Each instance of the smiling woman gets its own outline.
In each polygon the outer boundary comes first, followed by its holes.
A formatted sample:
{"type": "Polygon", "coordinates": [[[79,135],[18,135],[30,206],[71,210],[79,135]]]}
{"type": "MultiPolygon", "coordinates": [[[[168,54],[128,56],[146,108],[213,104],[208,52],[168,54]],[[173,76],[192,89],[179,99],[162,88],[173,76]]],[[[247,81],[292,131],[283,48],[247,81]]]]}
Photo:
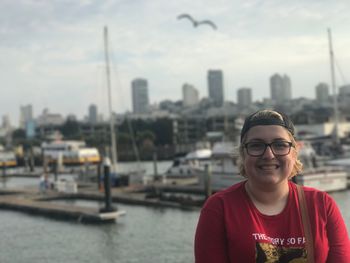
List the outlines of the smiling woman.
{"type": "Polygon", "coordinates": [[[301,171],[302,165],[298,158],[298,149],[294,134],[294,126],[288,117],[281,113],[269,110],[263,110],[255,113],[246,118],[241,133],[240,160],[240,172],[247,180],[215,194],[209,198],[202,209],[197,227],[195,239],[195,254],[196,262],[342,262],[350,262],[350,244],[345,224],[336,204],[328,194],[309,187],[299,187],[289,180],[301,171]],[[300,209],[307,205],[308,215],[300,209]],[[307,222],[307,218],[310,222],[311,228],[307,222]]]}

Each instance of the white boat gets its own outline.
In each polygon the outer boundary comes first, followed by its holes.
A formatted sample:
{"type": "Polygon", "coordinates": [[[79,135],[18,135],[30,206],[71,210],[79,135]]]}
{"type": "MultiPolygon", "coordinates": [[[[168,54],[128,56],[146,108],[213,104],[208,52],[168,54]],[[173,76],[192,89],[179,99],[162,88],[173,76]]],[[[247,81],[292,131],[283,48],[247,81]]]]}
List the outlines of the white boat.
{"type": "Polygon", "coordinates": [[[328,165],[334,167],[340,167],[344,169],[347,173],[347,187],[350,188],[350,159],[348,156],[347,158],[343,158],[330,160],[325,163],[328,165]]]}
{"type": "MultiPolygon", "coordinates": [[[[110,149],[111,151],[110,158],[106,156],[104,157],[110,159],[108,162],[110,162],[110,176],[121,179],[123,177],[128,179],[125,180],[126,185],[135,185],[146,184],[149,180],[145,174],[145,170],[138,167],[135,171],[127,173],[127,175],[123,174],[118,168],[117,148],[117,144],[115,128],[115,117],[112,110],[112,93],[110,73],[109,57],[108,42],[108,29],[106,25],[104,28],[104,47],[106,71],[106,75],[108,95],[108,103],[110,131],[110,136],[111,142],[110,149]]],[[[133,147],[135,151],[134,140],[133,142],[133,147]]]]}
{"type": "Polygon", "coordinates": [[[97,164],[101,162],[101,158],[99,152],[96,148],[91,147],[87,147],[84,141],[70,141],[54,141],[49,143],[45,142],[41,145],[42,153],[43,157],[49,162],[61,163],[65,165],[76,165],[93,164],[97,164]]]}
{"type": "Polygon", "coordinates": [[[312,147],[310,142],[306,141],[301,142],[301,148],[299,152],[299,157],[304,165],[302,174],[296,176],[295,179],[296,183],[310,187],[312,187],[322,191],[328,191],[326,192],[343,190],[347,188],[347,173],[344,168],[345,167],[339,166],[337,167],[328,165],[324,165],[321,163],[317,162],[318,158],[315,151],[312,147]]]}
{"type": "Polygon", "coordinates": [[[209,165],[212,152],[210,149],[199,149],[194,151],[187,154],[186,156],[177,158],[174,161],[171,167],[164,173],[167,178],[181,178],[192,177],[196,176],[197,170],[205,170],[205,165],[209,165]]]}
{"type": "Polygon", "coordinates": [[[199,177],[199,185],[203,187],[210,181],[211,189],[215,191],[226,188],[245,179],[244,177],[240,175],[238,167],[236,163],[237,157],[235,146],[232,142],[219,142],[214,145],[212,151],[210,169],[209,171],[199,170],[197,168],[197,173],[199,177]]]}
{"type": "Polygon", "coordinates": [[[17,166],[17,162],[16,157],[14,152],[10,151],[0,150],[0,168],[5,168],[15,167],[17,166]]]}

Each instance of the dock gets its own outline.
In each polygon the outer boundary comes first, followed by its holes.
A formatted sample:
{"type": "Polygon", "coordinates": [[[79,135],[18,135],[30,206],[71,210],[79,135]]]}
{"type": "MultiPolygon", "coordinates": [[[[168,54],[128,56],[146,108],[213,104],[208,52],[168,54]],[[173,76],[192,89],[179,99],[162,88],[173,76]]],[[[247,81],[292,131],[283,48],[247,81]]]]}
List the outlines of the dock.
{"type": "MultiPolygon", "coordinates": [[[[75,204],[63,204],[54,201],[67,200],[83,200],[100,202],[104,201],[105,195],[103,191],[98,190],[96,184],[84,184],[79,186],[78,192],[74,193],[63,193],[49,188],[45,193],[40,193],[37,188],[13,189],[0,189],[0,209],[16,211],[34,215],[42,216],[59,220],[74,221],[81,223],[107,223],[116,222],[119,218],[128,212],[116,210],[117,211],[102,212],[97,208],[83,206],[79,206],[75,204]]],[[[147,187],[120,187],[111,189],[111,198],[114,205],[120,203],[132,205],[137,205],[160,208],[168,208],[188,210],[191,209],[199,209],[200,206],[192,204],[185,198],[182,200],[175,200],[171,198],[166,198],[164,194],[162,199],[157,195],[153,196],[147,187]]],[[[161,192],[166,191],[171,193],[171,186],[162,188],[155,188],[161,192]]],[[[174,185],[174,189],[180,187],[174,185]]],[[[189,192],[193,192],[192,188],[189,192]]],[[[188,192],[185,189],[184,193],[188,192]]]]}
{"type": "Polygon", "coordinates": [[[86,223],[107,223],[115,221],[116,219],[125,214],[125,212],[121,211],[101,212],[97,209],[85,207],[68,205],[64,204],[58,204],[48,201],[39,200],[35,194],[28,194],[28,192],[18,192],[12,193],[8,192],[8,194],[2,192],[0,198],[0,209],[12,210],[17,211],[58,219],[74,221],[86,223]]]}

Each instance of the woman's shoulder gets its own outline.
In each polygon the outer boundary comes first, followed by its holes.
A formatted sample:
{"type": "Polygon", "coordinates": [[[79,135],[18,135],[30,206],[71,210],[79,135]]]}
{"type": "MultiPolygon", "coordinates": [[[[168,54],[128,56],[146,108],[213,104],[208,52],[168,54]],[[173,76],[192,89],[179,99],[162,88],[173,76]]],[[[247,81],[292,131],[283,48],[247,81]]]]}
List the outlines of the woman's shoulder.
{"type": "Polygon", "coordinates": [[[219,191],[210,196],[205,203],[203,208],[208,208],[212,207],[223,206],[228,203],[231,205],[237,202],[241,202],[242,198],[245,198],[244,182],[241,182],[219,191]]]}
{"type": "Polygon", "coordinates": [[[244,187],[245,181],[243,181],[229,187],[216,192],[215,194],[210,197],[217,198],[223,198],[225,199],[235,195],[240,195],[245,192],[244,187]]]}
{"type": "MultiPolygon", "coordinates": [[[[306,186],[302,186],[308,206],[314,206],[318,208],[323,207],[328,207],[336,205],[335,201],[334,200],[327,192],[319,190],[315,188],[306,186]]],[[[296,193],[296,184],[292,183],[290,183],[294,186],[292,186],[295,190],[296,193]]]]}

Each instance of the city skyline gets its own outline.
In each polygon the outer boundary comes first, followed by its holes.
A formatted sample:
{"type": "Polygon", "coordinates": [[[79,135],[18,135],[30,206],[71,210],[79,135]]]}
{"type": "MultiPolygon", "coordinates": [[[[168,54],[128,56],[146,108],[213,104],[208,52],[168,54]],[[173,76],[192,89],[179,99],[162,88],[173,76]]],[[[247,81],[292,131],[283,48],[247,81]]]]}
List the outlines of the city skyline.
{"type": "Polygon", "coordinates": [[[104,25],[108,25],[109,31],[112,68],[113,110],[119,113],[132,110],[130,87],[131,80],[140,76],[148,80],[150,102],[154,103],[166,99],[181,100],[181,88],[184,83],[192,83],[204,98],[208,94],[206,76],[208,69],[215,68],[223,71],[225,100],[235,101],[239,87],[251,87],[255,101],[269,96],[269,77],[276,72],[288,74],[292,82],[293,98],[302,96],[315,99],[315,86],[322,81],[330,85],[330,73],[327,28],[332,28],[334,49],[336,60],[342,71],[342,76],[337,74],[338,85],[344,85],[350,69],[350,53],[347,48],[350,43],[350,34],[347,27],[350,21],[347,13],[350,3],[346,1],[328,2],[318,2],[268,1],[222,1],[203,4],[204,1],[179,1],[168,3],[160,0],[131,2],[119,1],[64,1],[5,1],[0,3],[0,51],[2,55],[0,78],[3,94],[0,104],[0,116],[9,115],[12,124],[18,125],[21,105],[33,104],[35,116],[45,108],[67,115],[74,113],[80,118],[86,115],[86,108],[91,104],[96,104],[100,112],[107,116],[107,93],[105,85],[102,30],[104,25]],[[192,14],[199,19],[210,19],[219,27],[215,32],[209,27],[194,28],[176,19],[177,15],[184,12],[192,14]]]}

